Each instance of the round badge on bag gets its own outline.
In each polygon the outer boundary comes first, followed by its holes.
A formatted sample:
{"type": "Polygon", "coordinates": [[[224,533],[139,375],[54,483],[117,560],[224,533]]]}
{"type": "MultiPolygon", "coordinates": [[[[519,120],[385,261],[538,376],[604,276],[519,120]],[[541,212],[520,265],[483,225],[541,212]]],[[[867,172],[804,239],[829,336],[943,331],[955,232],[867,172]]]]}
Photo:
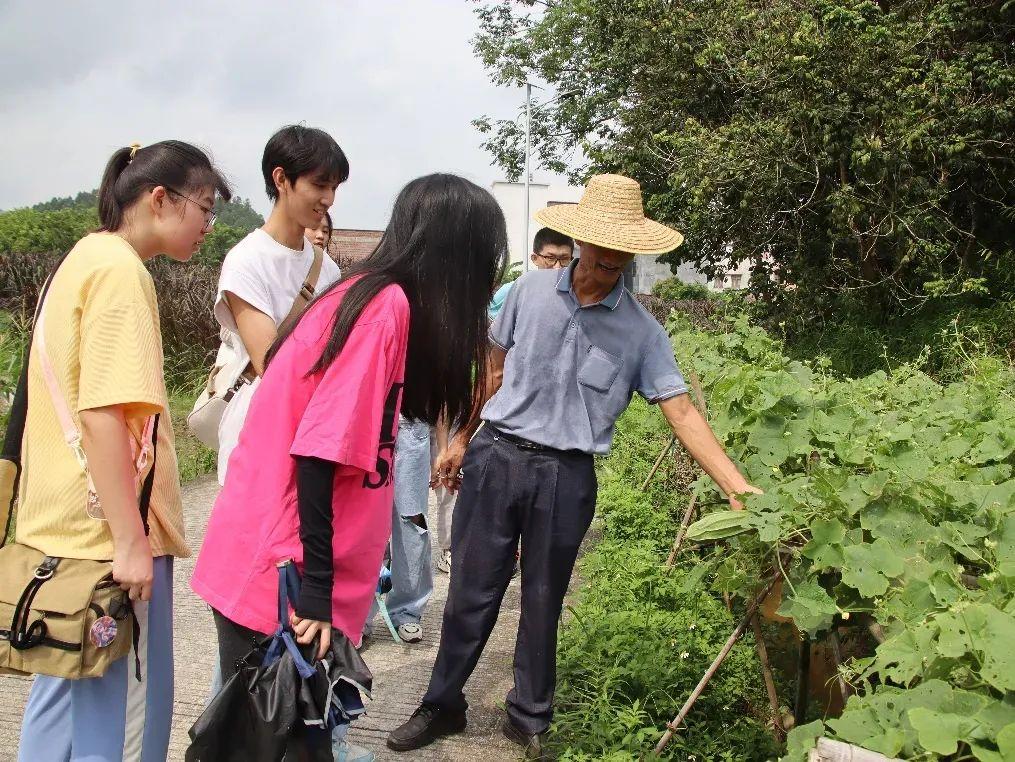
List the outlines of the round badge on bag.
{"type": "Polygon", "coordinates": [[[96,647],[101,648],[107,647],[113,643],[116,638],[118,631],[118,626],[116,620],[112,617],[107,615],[99,618],[92,624],[89,630],[89,637],[91,641],[96,647]]]}

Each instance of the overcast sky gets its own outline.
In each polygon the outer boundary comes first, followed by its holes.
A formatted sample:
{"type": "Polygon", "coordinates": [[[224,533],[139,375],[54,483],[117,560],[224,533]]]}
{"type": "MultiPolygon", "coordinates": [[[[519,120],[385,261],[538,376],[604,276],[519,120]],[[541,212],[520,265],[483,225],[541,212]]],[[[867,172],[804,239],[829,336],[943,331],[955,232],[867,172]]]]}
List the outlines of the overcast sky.
{"type": "Polygon", "coordinates": [[[278,126],[301,121],[331,132],[351,160],[351,179],[339,189],[332,212],[337,227],[380,228],[385,224],[395,193],[410,179],[432,171],[455,171],[486,187],[502,175],[479,145],[482,138],[469,123],[479,115],[514,118],[524,98],[522,90],[493,87],[469,43],[476,29],[473,3],[466,0],[247,0],[166,3],[84,2],[76,0],[0,0],[0,210],[22,206],[96,187],[106,160],[116,147],[177,137],[208,149],[241,194],[263,213],[268,210],[259,168],[264,142],[278,126]]]}

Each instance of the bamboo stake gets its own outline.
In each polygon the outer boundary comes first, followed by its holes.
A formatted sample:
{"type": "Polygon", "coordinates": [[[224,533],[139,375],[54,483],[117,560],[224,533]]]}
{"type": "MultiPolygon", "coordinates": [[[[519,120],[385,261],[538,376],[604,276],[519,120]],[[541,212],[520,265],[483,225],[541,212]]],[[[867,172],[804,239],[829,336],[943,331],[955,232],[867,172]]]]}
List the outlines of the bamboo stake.
{"type": "Polygon", "coordinates": [[[868,627],[868,629],[871,634],[877,641],[880,644],[885,642],[886,636],[881,625],[876,622],[872,622],[868,627]]]}
{"type": "Polygon", "coordinates": [[[756,614],[750,619],[755,638],[756,647],[761,665],[763,678],[772,714],[773,730],[773,735],[777,743],[783,742],[786,732],[782,724],[777,692],[775,687],[774,680],[758,615],[756,614]]]}
{"type": "Polygon", "coordinates": [[[676,436],[672,434],[667,444],[660,453],[647,477],[645,479],[640,488],[641,491],[645,491],[658,470],[667,454],[671,451],[676,441],[676,436]]]}
{"type": "Polygon", "coordinates": [[[658,754],[664,750],[690,711],[696,701],[704,691],[711,679],[727,657],[737,641],[743,634],[761,603],[773,587],[778,576],[773,576],[749,604],[745,615],[729,637],[722,648],[672,722],[667,724],[667,729],[653,750],[658,754]]]}
{"type": "MultiPolygon", "coordinates": [[[[672,548],[665,565],[666,570],[672,568],[693,515],[699,493],[695,489],[683,518],[672,548]]],[[[693,370],[688,370],[688,376],[696,402],[703,417],[707,418],[707,409],[699,378],[693,370]]]]}
{"type": "Polygon", "coordinates": [[[794,718],[796,726],[803,725],[807,709],[809,696],[809,682],[811,647],[810,637],[804,632],[800,646],[798,665],[796,692],[794,707],[794,718]]]}
{"type": "Polygon", "coordinates": [[[693,369],[689,369],[688,376],[694,397],[698,407],[703,417],[707,418],[707,407],[703,393],[699,377],[693,369]]]}
{"type": "Polygon", "coordinates": [[[829,634],[829,641],[831,645],[832,653],[836,668],[836,677],[841,695],[844,703],[848,700],[849,694],[849,690],[846,682],[841,673],[842,657],[840,640],[834,627],[829,634]]]}
{"type": "Polygon", "coordinates": [[[694,512],[698,496],[698,492],[694,491],[683,518],[672,548],[665,565],[666,570],[672,568],[674,564],[694,512]]]}

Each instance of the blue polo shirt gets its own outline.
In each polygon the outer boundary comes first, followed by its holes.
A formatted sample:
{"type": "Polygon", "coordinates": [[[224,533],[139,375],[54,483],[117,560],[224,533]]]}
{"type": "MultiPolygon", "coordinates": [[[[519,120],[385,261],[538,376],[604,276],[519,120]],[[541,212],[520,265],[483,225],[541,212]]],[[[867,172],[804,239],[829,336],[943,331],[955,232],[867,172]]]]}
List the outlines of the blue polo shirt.
{"type": "Polygon", "coordinates": [[[481,418],[503,431],[549,447],[605,455],[611,447],[615,423],[636,391],[653,404],[688,391],[664,329],[625,289],[621,280],[601,302],[580,307],[570,282],[577,259],[565,270],[533,270],[516,280],[490,330],[490,339],[507,352],[502,386],[484,407],[481,418]]]}

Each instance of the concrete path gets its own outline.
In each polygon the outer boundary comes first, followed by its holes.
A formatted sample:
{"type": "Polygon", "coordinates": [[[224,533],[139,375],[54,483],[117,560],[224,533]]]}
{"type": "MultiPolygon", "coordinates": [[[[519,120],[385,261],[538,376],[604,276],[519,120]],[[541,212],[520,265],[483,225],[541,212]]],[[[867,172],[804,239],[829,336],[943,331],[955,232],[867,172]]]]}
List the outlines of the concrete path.
{"type": "MultiPolygon", "coordinates": [[[[497,762],[520,759],[519,748],[507,741],[500,732],[504,697],[511,685],[511,664],[519,611],[519,583],[517,577],[511,583],[495,630],[466,692],[470,706],[468,731],[414,753],[396,754],[386,749],[383,742],[388,731],[406,719],[416,707],[427,684],[436,652],[441,618],[448,587],[448,576],[437,572],[435,593],[423,622],[425,641],[417,646],[395,646],[380,618],[374,623],[375,636],[363,655],[374,676],[373,702],[369,703],[367,715],[354,724],[351,739],[375,752],[378,760],[423,761],[497,762]]],[[[215,661],[215,637],[212,619],[206,605],[190,591],[189,584],[194,558],[179,560],[175,570],[175,709],[169,759],[182,762],[188,743],[187,731],[202,711],[215,661]]],[[[0,761],[16,760],[21,718],[31,680],[0,676],[0,761]]],[[[188,537],[197,551],[218,486],[214,478],[202,478],[185,486],[184,499],[188,537]]],[[[436,516],[431,517],[430,526],[436,526],[436,516]]]]}

